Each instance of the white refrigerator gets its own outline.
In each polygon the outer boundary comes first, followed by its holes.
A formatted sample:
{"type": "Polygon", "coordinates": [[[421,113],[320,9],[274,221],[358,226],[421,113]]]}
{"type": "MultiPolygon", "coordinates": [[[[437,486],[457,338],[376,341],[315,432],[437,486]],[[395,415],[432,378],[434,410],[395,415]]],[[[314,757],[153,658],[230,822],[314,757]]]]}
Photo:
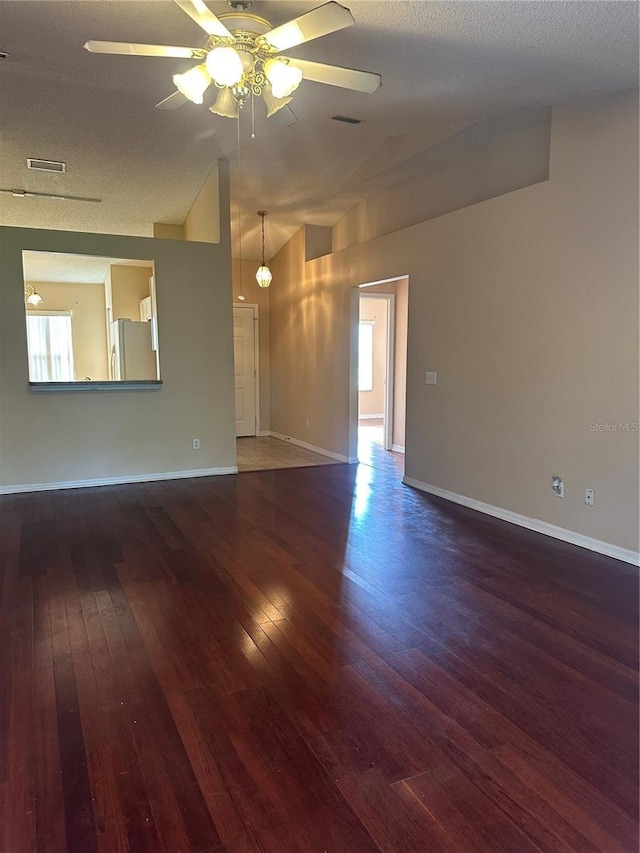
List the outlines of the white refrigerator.
{"type": "Polygon", "coordinates": [[[111,379],[115,381],[146,380],[157,380],[156,354],[152,348],[151,322],[140,322],[127,319],[121,319],[111,322],[111,356],[110,365],[111,379]]]}

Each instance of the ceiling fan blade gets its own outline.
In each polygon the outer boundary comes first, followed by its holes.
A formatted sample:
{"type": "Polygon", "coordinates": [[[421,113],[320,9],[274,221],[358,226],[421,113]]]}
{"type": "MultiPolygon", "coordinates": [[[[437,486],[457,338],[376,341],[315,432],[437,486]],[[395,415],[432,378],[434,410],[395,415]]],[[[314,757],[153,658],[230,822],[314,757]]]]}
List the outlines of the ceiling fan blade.
{"type": "Polygon", "coordinates": [[[91,53],[126,55],[186,58],[201,59],[207,54],[202,48],[194,48],[171,46],[90,40],[84,44],[84,48],[91,53]]]}
{"type": "Polygon", "coordinates": [[[289,127],[298,122],[297,116],[289,106],[285,106],[281,108],[268,119],[270,124],[280,127],[289,127]]]}
{"type": "Polygon", "coordinates": [[[202,28],[208,35],[229,38],[233,38],[232,34],[226,27],[209,9],[204,2],[204,0],[175,0],[178,6],[202,28]]]}
{"type": "Polygon", "coordinates": [[[380,74],[298,59],[291,57],[288,64],[298,67],[302,72],[304,79],[344,88],[365,93],[373,93],[383,84],[380,74]]]}
{"type": "Polygon", "coordinates": [[[275,28],[264,35],[264,39],[273,47],[279,51],[293,47],[352,25],[355,21],[349,10],[338,3],[331,1],[301,16],[275,28]]]}
{"type": "Polygon", "coordinates": [[[97,203],[101,203],[101,199],[86,197],[80,197],[65,195],[35,192],[17,189],[10,189],[0,188],[0,193],[7,194],[21,198],[42,198],[56,200],[75,201],[97,203]]]}
{"type": "Polygon", "coordinates": [[[157,104],[156,103],[156,108],[160,110],[175,110],[187,103],[188,100],[181,92],[177,91],[172,94],[157,104]]]}

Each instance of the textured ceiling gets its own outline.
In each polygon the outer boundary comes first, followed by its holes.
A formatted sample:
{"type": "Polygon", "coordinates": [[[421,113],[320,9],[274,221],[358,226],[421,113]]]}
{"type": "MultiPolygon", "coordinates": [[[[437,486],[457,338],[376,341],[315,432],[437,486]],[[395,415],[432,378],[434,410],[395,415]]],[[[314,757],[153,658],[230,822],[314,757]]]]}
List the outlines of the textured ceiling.
{"type": "Polygon", "coordinates": [[[45,283],[78,283],[85,284],[98,283],[102,284],[106,281],[110,266],[117,265],[153,267],[152,261],[99,257],[80,255],[31,251],[24,251],[23,256],[24,277],[26,282],[45,283]]]}
{"type": "MultiPolygon", "coordinates": [[[[633,2],[458,2],[342,0],[354,14],[356,25],[289,51],[294,56],[381,72],[384,86],[372,96],[303,81],[291,104],[300,121],[292,127],[277,127],[256,108],[256,139],[251,139],[249,110],[242,115],[240,164],[236,163],[237,124],[190,103],[173,113],[154,110],[154,104],[173,91],[171,75],[192,63],[173,59],[90,55],[81,46],[89,39],[201,46],[205,35],[172,1],[104,0],[26,2],[22,0],[0,0],[0,49],[11,55],[0,63],[0,187],[101,198],[101,205],[0,196],[0,224],[150,235],[152,222],[182,222],[216,157],[232,159],[232,213],[235,224],[242,212],[243,257],[259,257],[257,209],[267,209],[267,254],[271,256],[301,224],[331,224],[371,190],[390,166],[405,180],[411,168],[399,168],[403,161],[422,162],[416,155],[480,119],[531,110],[535,120],[541,108],[575,97],[634,88],[638,80],[637,4],[633,2]],[[26,157],[65,160],[69,166],[66,175],[27,172],[26,157]],[[335,113],[364,119],[361,125],[347,125],[329,120],[335,113]]],[[[256,0],[251,11],[277,25],[318,5],[317,0],[256,0]]],[[[210,9],[219,14],[229,10],[223,0],[209,0],[210,9]]]]}

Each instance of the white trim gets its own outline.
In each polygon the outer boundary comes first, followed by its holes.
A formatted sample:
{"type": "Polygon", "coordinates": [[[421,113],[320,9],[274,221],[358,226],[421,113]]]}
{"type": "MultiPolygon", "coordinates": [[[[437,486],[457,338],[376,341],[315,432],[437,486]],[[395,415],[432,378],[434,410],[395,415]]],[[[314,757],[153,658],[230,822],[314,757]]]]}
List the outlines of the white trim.
{"type": "Polygon", "coordinates": [[[402,480],[404,484],[469,508],[565,542],[635,565],[640,565],[640,553],[582,535],[578,533],[538,519],[532,518],[461,495],[449,491],[405,476],[402,480]]]}
{"type": "MultiPolygon", "coordinates": [[[[251,308],[253,312],[254,346],[254,409],[255,413],[254,422],[254,436],[268,435],[268,432],[264,433],[260,427],[260,389],[259,385],[260,375],[259,352],[259,306],[257,303],[233,302],[233,308],[251,308]]],[[[249,436],[236,436],[236,438],[241,437],[251,437],[249,436]]]]}
{"type": "Polygon", "coordinates": [[[258,437],[269,437],[271,434],[269,430],[261,430],[258,435],[258,437]]]}
{"type": "Polygon", "coordinates": [[[392,450],[393,451],[398,452],[404,454],[405,452],[405,446],[396,444],[393,444],[391,448],[392,450]]]}
{"type": "Polygon", "coordinates": [[[169,480],[235,474],[239,473],[237,466],[215,468],[144,474],[85,480],[77,480],[46,483],[18,484],[14,485],[0,486],[0,494],[11,494],[66,489],[148,482],[169,480]]]}
{"type": "Polygon", "coordinates": [[[376,414],[359,414],[358,420],[376,419],[383,419],[384,417],[384,413],[378,413],[376,414]]]}
{"type": "Polygon", "coordinates": [[[357,459],[345,456],[294,438],[274,431],[270,431],[270,436],[280,440],[288,442],[295,445],[312,451],[336,460],[338,461],[352,464],[358,461],[357,459]]]}

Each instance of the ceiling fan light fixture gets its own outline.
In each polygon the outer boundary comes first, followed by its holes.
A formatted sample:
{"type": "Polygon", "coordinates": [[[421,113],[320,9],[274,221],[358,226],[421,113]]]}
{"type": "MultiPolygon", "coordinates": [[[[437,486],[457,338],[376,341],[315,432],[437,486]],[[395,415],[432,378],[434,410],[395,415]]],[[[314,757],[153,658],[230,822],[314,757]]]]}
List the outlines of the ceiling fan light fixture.
{"type": "Polygon", "coordinates": [[[271,117],[281,109],[289,104],[293,99],[290,97],[280,98],[276,98],[273,93],[271,86],[268,84],[263,88],[262,96],[267,108],[267,117],[271,117]]]}
{"type": "Polygon", "coordinates": [[[184,95],[187,99],[197,104],[202,104],[204,93],[211,83],[211,77],[205,65],[201,64],[192,68],[188,71],[182,74],[177,74],[173,75],[173,80],[174,84],[180,93],[184,95]]]}
{"type": "Polygon", "coordinates": [[[239,82],[243,76],[244,70],[242,59],[238,53],[233,47],[226,46],[222,46],[214,49],[209,52],[206,58],[206,68],[210,76],[215,83],[220,86],[233,86],[239,82]]]}
{"type": "Polygon", "coordinates": [[[302,79],[302,71],[295,66],[280,58],[271,58],[265,62],[264,66],[265,74],[272,88],[274,98],[285,98],[297,89],[302,79]]]}
{"type": "Polygon", "coordinates": [[[233,94],[232,90],[228,88],[223,88],[220,92],[216,101],[209,109],[213,113],[223,117],[233,118],[237,118],[239,114],[239,106],[233,94]]]}

